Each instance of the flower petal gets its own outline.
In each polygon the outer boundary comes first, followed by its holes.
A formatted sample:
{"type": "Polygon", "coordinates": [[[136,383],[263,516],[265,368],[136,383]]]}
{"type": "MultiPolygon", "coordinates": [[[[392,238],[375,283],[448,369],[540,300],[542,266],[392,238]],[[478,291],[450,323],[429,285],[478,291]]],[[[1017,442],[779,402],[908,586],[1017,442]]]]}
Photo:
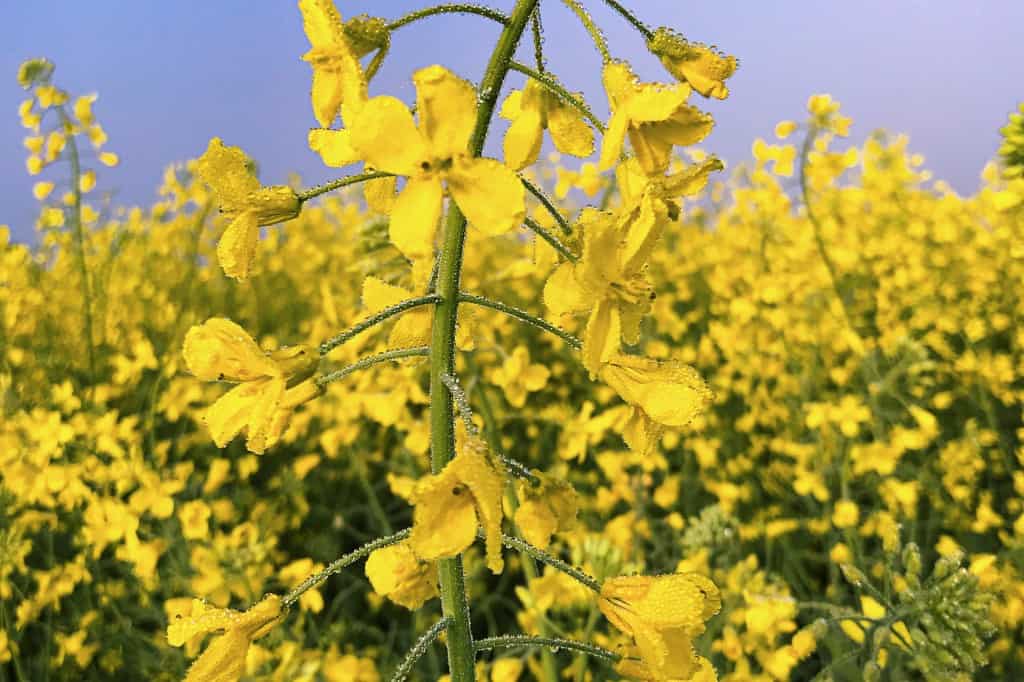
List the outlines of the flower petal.
{"type": "Polygon", "coordinates": [[[548,100],[552,102],[547,111],[547,125],[555,146],[560,152],[582,158],[590,156],[594,150],[594,132],[582,117],[580,113],[569,105],[558,101],[552,97],[548,100]]]}
{"type": "Polygon", "coordinates": [[[193,326],[186,335],[183,350],[184,358],[189,369],[197,378],[206,381],[249,381],[277,374],[276,366],[259,347],[255,341],[241,326],[226,318],[211,318],[201,325],[193,326]]]}
{"type": "Polygon", "coordinates": [[[238,209],[250,193],[260,189],[260,184],[253,171],[253,167],[249,158],[239,147],[225,146],[220,138],[212,138],[205,153],[197,160],[197,171],[202,180],[212,188],[217,202],[222,211],[230,212],[238,209]]]}
{"type": "Polygon", "coordinates": [[[411,113],[404,103],[392,96],[381,96],[370,99],[358,113],[349,127],[351,131],[351,142],[368,164],[376,169],[401,175],[413,176],[421,172],[421,164],[426,157],[425,139],[417,129],[411,113]]]}
{"type": "Polygon", "coordinates": [[[440,219],[443,206],[443,187],[437,178],[431,176],[411,177],[399,195],[392,210],[389,228],[389,237],[393,244],[408,258],[412,260],[429,256],[433,253],[434,241],[437,225],[440,219]]]}
{"type": "Polygon", "coordinates": [[[351,142],[351,134],[349,130],[311,129],[308,134],[308,146],[320,155],[325,165],[332,167],[342,167],[359,161],[360,157],[358,152],[351,142]]]}
{"type": "Polygon", "coordinates": [[[448,158],[465,153],[476,122],[477,108],[476,91],[470,83],[460,78],[444,67],[434,65],[415,72],[413,78],[417,92],[417,111],[420,122],[420,128],[430,147],[431,155],[438,158],[448,158]]]}
{"type": "Polygon", "coordinates": [[[540,112],[533,110],[525,110],[513,122],[506,132],[503,145],[505,163],[512,169],[519,170],[535,162],[539,156],[543,138],[543,122],[540,112]]]}
{"type": "Polygon", "coordinates": [[[240,384],[221,397],[208,408],[204,419],[211,436],[217,446],[224,449],[247,425],[251,412],[259,402],[266,380],[257,380],[240,384]]]}
{"type": "Polygon", "coordinates": [[[473,226],[488,235],[499,235],[519,227],[525,216],[525,190],[517,175],[509,168],[500,162],[492,159],[463,157],[455,160],[448,174],[448,186],[454,200],[473,226]]]}
{"type": "Polygon", "coordinates": [[[245,280],[249,278],[255,258],[255,253],[259,236],[259,228],[257,215],[255,210],[245,210],[236,217],[225,230],[221,237],[216,249],[219,262],[226,276],[239,280],[245,280]]]}

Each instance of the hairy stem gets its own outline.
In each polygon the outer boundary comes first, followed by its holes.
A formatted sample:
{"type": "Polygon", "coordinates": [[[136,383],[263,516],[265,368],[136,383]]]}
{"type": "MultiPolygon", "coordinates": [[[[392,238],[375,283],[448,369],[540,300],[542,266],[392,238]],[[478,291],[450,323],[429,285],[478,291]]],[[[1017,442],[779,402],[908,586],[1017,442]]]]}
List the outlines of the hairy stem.
{"type": "MultiPolygon", "coordinates": [[[[466,218],[454,204],[447,215],[437,281],[436,292],[441,298],[435,309],[430,356],[430,396],[431,464],[433,473],[440,472],[454,456],[454,407],[451,393],[444,384],[443,377],[455,375],[455,340],[466,218]]],[[[452,682],[473,682],[475,678],[475,656],[461,556],[438,561],[443,614],[448,619],[447,644],[449,667],[452,682]]],[[[516,47],[539,0],[518,0],[492,54],[479,88],[480,96],[475,126],[470,143],[470,153],[477,158],[482,152],[496,103],[516,47]]]]}
{"type": "Polygon", "coordinates": [[[499,648],[526,647],[545,647],[551,649],[559,649],[570,650],[588,654],[608,661],[615,662],[621,660],[621,655],[599,646],[580,641],[558,638],[540,637],[520,635],[507,635],[478,640],[475,645],[477,650],[489,650],[499,648]]]}
{"type": "Polygon", "coordinates": [[[535,221],[529,218],[525,218],[524,223],[528,228],[545,241],[561,255],[567,260],[573,263],[578,262],[579,258],[566,247],[559,239],[544,228],[535,221]]]}
{"type": "Polygon", "coordinates": [[[518,62],[512,62],[510,68],[523,74],[537,81],[561,99],[578,110],[595,128],[603,134],[606,130],[604,125],[591,110],[584,100],[570,92],[555,79],[546,72],[535,70],[518,62]]]}
{"type": "Polygon", "coordinates": [[[499,11],[484,6],[464,3],[455,3],[451,4],[440,5],[411,12],[388,24],[388,30],[392,31],[427,17],[447,13],[458,13],[475,14],[507,26],[509,22],[509,18],[499,11]]]}
{"type": "Polygon", "coordinates": [[[298,601],[299,597],[307,591],[316,587],[322,583],[329,577],[339,572],[346,567],[367,556],[374,551],[400,542],[410,536],[411,530],[407,528],[397,533],[378,539],[366,544],[334,561],[323,570],[309,577],[287,594],[282,600],[282,607],[287,608],[298,601]]]}
{"type": "Polygon", "coordinates": [[[564,216],[563,217],[548,196],[541,189],[525,178],[521,178],[521,182],[528,191],[535,196],[558,223],[564,233],[567,235],[572,235],[572,228],[564,216]]]}
{"type": "Polygon", "coordinates": [[[477,295],[463,293],[459,295],[460,301],[499,311],[559,337],[571,347],[578,350],[582,347],[582,342],[572,335],[540,318],[512,306],[477,295]]]}
{"type": "Polygon", "coordinates": [[[638,30],[648,42],[653,36],[653,32],[631,12],[615,0],[604,0],[605,3],[624,18],[638,30]]]}
{"type": "Polygon", "coordinates": [[[428,346],[391,350],[364,358],[352,364],[318,378],[316,383],[320,386],[339,380],[355,372],[383,362],[398,360],[410,357],[425,356],[431,354],[428,346]]]}
{"type": "Polygon", "coordinates": [[[419,638],[395,672],[391,678],[391,682],[403,682],[407,679],[415,664],[426,652],[431,644],[436,641],[442,632],[447,628],[449,620],[446,616],[438,621],[426,632],[419,638]]]}
{"type": "Polygon", "coordinates": [[[323,342],[319,348],[320,355],[325,355],[338,346],[342,345],[356,336],[394,316],[416,307],[438,302],[441,298],[435,294],[430,294],[410,299],[388,307],[363,320],[352,327],[334,337],[323,342]]]}
{"type": "Polygon", "coordinates": [[[352,176],[348,176],[320,185],[311,188],[297,194],[299,201],[303,203],[311,199],[331,191],[347,186],[379,178],[390,177],[394,175],[391,173],[380,171],[372,171],[352,176]]]}

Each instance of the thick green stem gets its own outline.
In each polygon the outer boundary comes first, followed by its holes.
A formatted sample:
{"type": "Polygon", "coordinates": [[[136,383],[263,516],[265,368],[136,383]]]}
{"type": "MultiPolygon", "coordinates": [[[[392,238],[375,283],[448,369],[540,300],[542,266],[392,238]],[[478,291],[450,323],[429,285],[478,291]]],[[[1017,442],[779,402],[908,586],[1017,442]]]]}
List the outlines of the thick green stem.
{"type": "MultiPolygon", "coordinates": [[[[83,295],[83,332],[87,346],[87,355],[89,366],[89,379],[91,384],[97,380],[96,371],[95,344],[93,330],[92,305],[92,294],[87,262],[85,244],[86,238],[84,226],[82,222],[82,194],[80,185],[81,175],[80,159],[75,136],[68,132],[66,136],[68,153],[71,169],[71,188],[72,202],[70,208],[70,218],[74,231],[83,295]]],[[[65,131],[72,131],[72,123],[62,107],[59,111],[61,124],[65,131]]]]}
{"type": "MultiPolygon", "coordinates": [[[[438,273],[436,292],[441,298],[435,309],[430,356],[430,394],[431,466],[434,473],[440,472],[454,456],[454,405],[452,396],[444,382],[444,375],[455,375],[455,339],[466,219],[456,205],[452,205],[447,217],[438,273]]],[[[452,682],[470,682],[475,680],[475,656],[461,556],[439,561],[439,573],[443,614],[448,619],[447,640],[449,667],[452,682]]],[[[539,0],[518,0],[494,50],[479,89],[480,95],[476,123],[470,143],[470,153],[477,158],[482,152],[496,103],[516,47],[539,0]]]]}

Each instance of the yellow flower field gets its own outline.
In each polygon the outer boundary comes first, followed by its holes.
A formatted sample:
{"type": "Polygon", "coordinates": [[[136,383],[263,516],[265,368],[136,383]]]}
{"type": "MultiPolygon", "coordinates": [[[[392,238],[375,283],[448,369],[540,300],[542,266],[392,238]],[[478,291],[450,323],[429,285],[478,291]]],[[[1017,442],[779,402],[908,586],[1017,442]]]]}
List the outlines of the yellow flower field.
{"type": "Polygon", "coordinates": [[[299,0],[311,77],[310,146],[339,177],[324,186],[262,185],[254,161],[223,131],[198,159],[168,166],[154,206],[128,209],[103,200],[105,166],[117,165],[92,95],[64,91],[54,64],[39,58],[21,66],[26,163],[40,205],[37,246],[16,244],[0,232],[0,680],[374,681],[383,680],[724,680],[1008,680],[1024,678],[1024,111],[1011,114],[980,191],[966,198],[933,177],[902,136],[875,133],[859,148],[845,141],[853,123],[829,95],[813,95],[794,121],[768,122],[748,161],[729,168],[699,145],[715,124],[702,99],[726,99],[737,60],[611,3],[666,67],[662,83],[641,81],[576,0],[567,0],[602,55],[610,119],[604,122],[544,61],[535,0],[519,0],[509,15],[473,5],[442,5],[396,19],[342,16],[332,0],[299,0]],[[456,10],[504,26],[480,84],[437,64],[410,73],[416,101],[369,95],[368,85],[404,25],[456,10]],[[534,66],[513,60],[519,39],[536,47],[534,66]],[[482,155],[487,136],[501,136],[502,159],[482,155]]]}

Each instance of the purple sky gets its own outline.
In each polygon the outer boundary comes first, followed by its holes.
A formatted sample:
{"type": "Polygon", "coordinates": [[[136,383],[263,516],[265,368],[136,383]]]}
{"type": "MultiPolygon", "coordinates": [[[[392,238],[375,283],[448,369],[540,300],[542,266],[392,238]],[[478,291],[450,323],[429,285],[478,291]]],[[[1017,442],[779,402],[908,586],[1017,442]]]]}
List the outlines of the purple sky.
{"type": "MultiPolygon", "coordinates": [[[[308,48],[295,3],[290,0],[179,0],[164,2],[34,0],[4,3],[0,18],[0,224],[9,223],[15,240],[31,241],[37,204],[29,192],[35,179],[26,175],[17,107],[24,95],[14,80],[18,64],[27,57],[47,56],[57,63],[56,82],[73,93],[99,92],[95,110],[123,164],[116,169],[101,169],[99,189],[116,191],[119,204],[148,205],[154,200],[164,165],[200,154],[213,135],[240,146],[259,162],[264,183],[280,182],[296,170],[309,185],[338,176],[305,146],[306,131],[315,124],[308,101],[310,68],[298,58],[308,48]]],[[[1017,29],[1024,25],[1024,3],[1019,0],[860,0],[856,3],[816,0],[683,2],[679,0],[625,0],[649,25],[669,25],[693,40],[712,43],[741,58],[741,70],[728,82],[733,95],[724,102],[698,102],[714,114],[718,125],[703,146],[732,163],[748,158],[753,138],[770,135],[777,120],[802,117],[809,94],[829,91],[854,120],[852,141],[859,142],[876,127],[910,134],[912,149],[925,155],[927,168],[965,194],[975,190],[981,168],[998,146],[997,130],[1024,95],[1024,43],[1017,29]]],[[[466,78],[479,79],[499,26],[478,17],[445,15],[401,29],[393,35],[394,49],[371,89],[372,94],[390,93],[411,102],[414,93],[408,77],[416,68],[440,62],[466,78]]],[[[608,113],[600,82],[600,59],[573,16],[556,0],[543,0],[549,67],[572,89],[583,91],[600,117],[608,113]]],[[[614,55],[631,60],[643,79],[666,80],[668,75],[644,49],[638,34],[597,0],[584,0],[607,33],[614,55]]],[[[366,11],[391,18],[427,5],[424,0],[336,0],[344,17],[366,11]]],[[[499,149],[502,121],[489,138],[491,154],[499,149]]],[[[489,0],[492,7],[510,10],[513,0],[489,0]]],[[[59,181],[61,168],[44,170],[43,178],[59,181]]],[[[529,62],[530,47],[522,46],[523,61],[529,62]]]]}

